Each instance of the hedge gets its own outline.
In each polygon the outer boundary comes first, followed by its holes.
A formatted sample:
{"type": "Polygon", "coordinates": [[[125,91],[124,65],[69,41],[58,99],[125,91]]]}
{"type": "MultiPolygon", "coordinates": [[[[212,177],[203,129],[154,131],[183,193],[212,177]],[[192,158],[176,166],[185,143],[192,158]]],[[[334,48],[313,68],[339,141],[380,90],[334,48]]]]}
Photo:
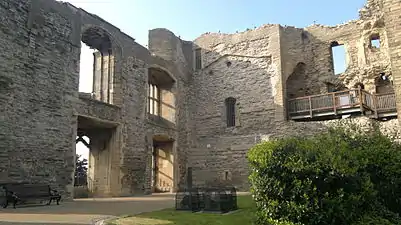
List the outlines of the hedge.
{"type": "Polygon", "coordinates": [[[251,170],[250,181],[252,194],[257,206],[257,224],[286,224],[322,225],[327,224],[339,225],[350,224],[358,225],[363,224],[381,225],[390,224],[401,224],[398,214],[401,210],[401,145],[381,133],[376,129],[370,132],[360,130],[356,127],[344,129],[337,127],[319,135],[306,138],[287,138],[260,143],[252,148],[248,154],[251,170]]]}

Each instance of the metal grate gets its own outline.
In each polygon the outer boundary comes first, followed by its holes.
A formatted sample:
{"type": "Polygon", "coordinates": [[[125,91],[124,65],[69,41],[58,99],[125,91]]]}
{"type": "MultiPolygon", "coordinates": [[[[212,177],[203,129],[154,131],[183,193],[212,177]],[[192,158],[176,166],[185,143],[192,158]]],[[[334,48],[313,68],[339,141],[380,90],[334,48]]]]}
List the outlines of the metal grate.
{"type": "Polygon", "coordinates": [[[196,212],[201,210],[201,203],[202,198],[201,198],[199,190],[195,188],[180,190],[176,193],[175,202],[175,206],[176,210],[180,210],[196,212]]]}
{"type": "Polygon", "coordinates": [[[227,213],[227,212],[236,210],[238,209],[237,200],[237,193],[235,187],[211,187],[209,188],[198,188],[186,189],[182,191],[177,192],[176,197],[176,210],[183,210],[195,212],[199,211],[227,213]]]}

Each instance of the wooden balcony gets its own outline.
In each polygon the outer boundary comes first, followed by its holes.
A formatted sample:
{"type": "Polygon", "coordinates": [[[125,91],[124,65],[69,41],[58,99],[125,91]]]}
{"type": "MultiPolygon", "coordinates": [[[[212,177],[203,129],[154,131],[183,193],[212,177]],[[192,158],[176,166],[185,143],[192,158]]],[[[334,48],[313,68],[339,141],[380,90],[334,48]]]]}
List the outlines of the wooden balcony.
{"type": "Polygon", "coordinates": [[[362,114],[376,119],[397,116],[395,97],[395,93],[377,94],[372,94],[364,90],[358,89],[351,89],[349,90],[316,95],[301,97],[288,100],[288,111],[289,119],[296,120],[314,120],[331,119],[351,114],[362,114]]]}

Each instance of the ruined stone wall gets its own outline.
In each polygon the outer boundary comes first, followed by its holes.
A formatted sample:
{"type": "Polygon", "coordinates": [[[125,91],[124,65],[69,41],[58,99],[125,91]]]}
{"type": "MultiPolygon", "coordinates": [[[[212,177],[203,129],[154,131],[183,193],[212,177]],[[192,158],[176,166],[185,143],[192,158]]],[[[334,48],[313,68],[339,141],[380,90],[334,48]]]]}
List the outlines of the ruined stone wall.
{"type": "MultiPolygon", "coordinates": [[[[194,183],[203,184],[227,179],[241,189],[246,190],[248,172],[246,154],[250,147],[264,139],[302,134],[313,134],[326,130],[330,122],[300,122],[286,121],[286,103],[290,94],[305,95],[327,92],[326,82],[351,87],[358,82],[363,83],[368,91],[374,91],[374,79],[382,72],[393,76],[399,103],[401,56],[399,39],[401,3],[397,0],[370,0],[360,12],[361,19],[334,27],[314,25],[304,29],[274,25],[265,25],[257,29],[235,34],[204,34],[193,42],[184,41],[166,29],[156,29],[149,32],[149,50],[111,24],[96,16],[69,4],[46,0],[5,0],[0,2],[0,49],[0,106],[0,135],[0,181],[45,181],[57,187],[66,196],[70,196],[75,156],[74,152],[79,116],[98,117],[118,124],[112,136],[113,155],[108,166],[112,173],[107,189],[110,195],[128,195],[151,192],[151,176],[152,138],[156,135],[164,135],[173,139],[174,171],[174,186],[183,186],[186,166],[194,167],[194,183]],[[83,32],[93,28],[100,30],[110,39],[113,56],[112,106],[101,105],[78,96],[80,44],[83,32]],[[175,119],[172,124],[159,119],[153,120],[147,113],[148,82],[149,68],[160,68],[175,80],[173,91],[175,98],[175,119]],[[346,72],[338,76],[334,75],[330,46],[333,41],[346,45],[348,67],[346,72]],[[225,101],[228,97],[236,98],[236,126],[227,128],[225,101]],[[194,51],[201,47],[202,69],[194,70],[194,51]],[[380,35],[381,49],[372,49],[369,44],[371,35],[380,35]]],[[[394,119],[380,124],[385,133],[399,132],[394,119]]],[[[369,120],[358,118],[359,123],[368,124],[369,120]]]]}
{"type": "Polygon", "coordinates": [[[392,73],[394,78],[394,86],[396,97],[397,111],[401,113],[401,44],[400,40],[401,34],[401,20],[400,16],[401,10],[401,2],[394,0],[383,0],[383,7],[384,19],[386,28],[386,32],[388,40],[389,50],[389,56],[391,60],[392,73]]]}
{"type": "MultiPolygon", "coordinates": [[[[188,66],[184,65],[187,57],[182,51],[173,54],[177,57],[168,61],[152,55],[149,51],[117,28],[100,18],[83,10],[66,3],[43,0],[21,1],[7,1],[0,2],[0,21],[5,25],[0,28],[0,45],[2,50],[0,68],[0,100],[2,107],[0,113],[0,145],[2,150],[0,157],[0,181],[44,181],[56,186],[67,198],[71,196],[75,155],[75,139],[77,134],[78,116],[93,118],[99,116],[105,121],[110,113],[118,117],[112,119],[117,125],[112,136],[113,143],[108,144],[108,148],[113,148],[113,154],[106,165],[100,165],[110,169],[109,187],[103,189],[109,191],[106,195],[122,196],[150,192],[150,172],[148,164],[150,152],[147,136],[148,125],[146,113],[148,69],[149,65],[159,65],[173,72],[178,79],[178,87],[180,93],[176,100],[185,108],[179,111],[179,119],[174,129],[181,130],[174,136],[185,151],[187,133],[185,88],[188,66]],[[81,35],[89,29],[101,30],[110,40],[114,59],[112,91],[113,106],[97,105],[89,99],[78,99],[79,65],[81,35]]],[[[184,41],[174,42],[178,46],[184,45],[184,41]]]]}
{"type": "MultiPolygon", "coordinates": [[[[313,25],[304,29],[271,25],[266,25],[251,31],[235,34],[205,34],[194,41],[197,47],[202,48],[202,69],[194,73],[194,88],[192,101],[196,102],[193,118],[195,122],[193,136],[195,142],[191,150],[189,163],[194,167],[194,181],[202,185],[214,180],[224,180],[228,172],[230,182],[245,189],[247,169],[245,155],[248,149],[262,137],[281,137],[302,134],[308,135],[323,131],[333,124],[332,122],[299,122],[285,121],[285,108],[288,98],[325,93],[329,90],[326,84],[332,84],[337,88],[352,87],[358,82],[363,83],[367,91],[375,92],[375,79],[382,73],[392,76],[389,49],[391,41],[384,22],[382,0],[372,0],[360,11],[361,19],[333,27],[318,25],[313,25]],[[337,76],[334,72],[331,45],[334,41],[346,47],[347,71],[337,76]],[[224,100],[227,96],[237,98],[237,126],[233,128],[226,128],[224,100]],[[373,35],[380,36],[380,48],[373,48],[370,42],[373,35]],[[260,74],[267,72],[267,76],[261,81],[260,74]],[[262,55],[271,56],[263,60],[257,57],[262,55]]],[[[397,123],[391,120],[379,123],[384,133],[398,133],[397,123]]],[[[363,126],[372,122],[369,118],[351,118],[363,126]]]]}
{"type": "Polygon", "coordinates": [[[359,82],[364,84],[367,91],[371,92],[375,92],[375,79],[383,72],[387,75],[391,75],[391,70],[388,50],[389,52],[387,35],[382,17],[364,17],[364,20],[351,21],[351,22],[333,27],[318,25],[313,25],[305,29],[316,41],[311,44],[315,46],[315,64],[316,72],[314,73],[315,79],[319,79],[322,75],[327,76],[333,76],[334,74],[332,57],[330,44],[335,41],[339,44],[345,46],[346,54],[346,60],[347,68],[344,73],[337,75],[339,80],[348,88],[352,88],[355,84],[359,82]],[[371,47],[371,39],[372,35],[378,35],[380,38],[380,48],[371,47]]]}
{"type": "Polygon", "coordinates": [[[20,181],[47,182],[62,191],[67,191],[67,185],[72,183],[72,174],[74,170],[74,158],[73,147],[75,145],[74,128],[76,121],[73,116],[73,106],[72,99],[78,98],[78,62],[76,58],[79,54],[79,46],[74,45],[71,40],[71,36],[74,32],[74,23],[68,18],[50,9],[59,10],[58,5],[38,5],[35,1],[17,0],[6,0],[0,2],[0,20],[2,24],[0,28],[0,88],[0,147],[1,151],[0,160],[0,181],[20,181]]]}
{"type": "Polygon", "coordinates": [[[196,141],[192,147],[188,162],[193,166],[194,181],[198,184],[203,184],[217,180],[225,179],[226,171],[231,182],[245,189],[248,169],[245,155],[250,146],[254,145],[257,132],[268,132],[275,128],[276,111],[282,110],[281,100],[276,99],[275,95],[281,98],[277,89],[281,88],[281,63],[279,40],[279,25],[267,25],[258,29],[237,34],[206,34],[195,40],[195,48],[202,48],[202,69],[194,74],[193,81],[193,88],[195,112],[192,117],[195,123],[194,130],[196,141]],[[227,127],[226,121],[225,100],[228,96],[236,98],[236,127],[227,127]]]}

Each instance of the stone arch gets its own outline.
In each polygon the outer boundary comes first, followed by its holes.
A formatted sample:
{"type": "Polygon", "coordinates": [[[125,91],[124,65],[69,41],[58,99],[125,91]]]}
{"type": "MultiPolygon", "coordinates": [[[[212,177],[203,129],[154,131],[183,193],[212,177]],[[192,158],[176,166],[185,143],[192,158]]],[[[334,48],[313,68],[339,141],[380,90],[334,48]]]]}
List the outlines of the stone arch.
{"type": "Polygon", "coordinates": [[[363,90],[365,89],[365,85],[361,82],[356,82],[358,83],[355,83],[353,87],[355,88],[359,88],[363,90]]]}
{"type": "Polygon", "coordinates": [[[81,28],[81,40],[84,38],[83,35],[88,32],[93,33],[97,31],[106,36],[107,35],[111,43],[111,46],[116,54],[122,52],[121,44],[114,36],[114,35],[107,30],[97,25],[91,24],[83,24],[81,28]]]}
{"type": "Polygon", "coordinates": [[[164,71],[173,81],[175,84],[177,81],[177,79],[176,78],[171,71],[170,71],[166,68],[162,66],[156,64],[152,64],[148,66],[148,69],[156,69],[164,71]]]}
{"type": "Polygon", "coordinates": [[[286,82],[286,87],[287,99],[295,98],[305,96],[309,94],[309,91],[307,86],[306,73],[306,64],[302,62],[299,62],[295,67],[293,71],[287,79],[286,82]]]}

